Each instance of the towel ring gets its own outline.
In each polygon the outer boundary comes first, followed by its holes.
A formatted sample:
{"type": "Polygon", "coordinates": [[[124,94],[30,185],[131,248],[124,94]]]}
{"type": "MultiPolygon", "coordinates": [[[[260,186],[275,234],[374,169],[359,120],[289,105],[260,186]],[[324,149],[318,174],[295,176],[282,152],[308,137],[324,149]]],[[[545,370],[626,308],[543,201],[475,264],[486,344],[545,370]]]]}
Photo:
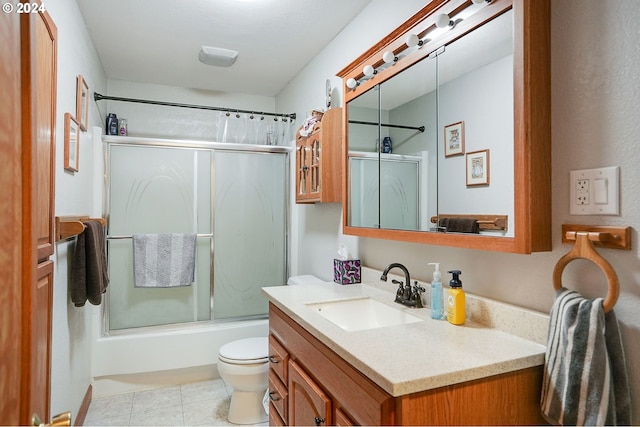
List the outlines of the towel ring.
{"type": "Polygon", "coordinates": [[[553,276],[553,285],[555,290],[559,290],[562,286],[561,281],[563,271],[567,264],[576,259],[586,259],[591,261],[598,265],[604,273],[608,284],[608,292],[603,304],[603,308],[605,313],[609,312],[615,304],[619,295],[619,281],[616,273],[610,263],[599,254],[594,248],[590,240],[592,238],[598,240],[599,233],[575,232],[576,242],[570,252],[561,257],[554,269],[553,276]]]}

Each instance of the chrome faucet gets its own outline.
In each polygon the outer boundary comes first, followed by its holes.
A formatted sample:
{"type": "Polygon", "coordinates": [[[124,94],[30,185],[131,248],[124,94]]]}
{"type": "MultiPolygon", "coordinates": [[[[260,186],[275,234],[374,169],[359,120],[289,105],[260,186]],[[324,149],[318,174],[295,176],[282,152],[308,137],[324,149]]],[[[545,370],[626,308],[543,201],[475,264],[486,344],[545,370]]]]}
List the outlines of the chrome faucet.
{"type": "Polygon", "coordinates": [[[396,293],[395,302],[411,307],[419,308],[423,307],[420,294],[426,290],[424,288],[419,286],[417,280],[412,289],[410,275],[408,269],[403,265],[399,263],[390,263],[384,270],[380,278],[383,281],[387,282],[387,275],[392,268],[399,268],[404,272],[405,278],[405,282],[400,281],[393,279],[392,283],[400,285],[399,286],[396,293]]]}

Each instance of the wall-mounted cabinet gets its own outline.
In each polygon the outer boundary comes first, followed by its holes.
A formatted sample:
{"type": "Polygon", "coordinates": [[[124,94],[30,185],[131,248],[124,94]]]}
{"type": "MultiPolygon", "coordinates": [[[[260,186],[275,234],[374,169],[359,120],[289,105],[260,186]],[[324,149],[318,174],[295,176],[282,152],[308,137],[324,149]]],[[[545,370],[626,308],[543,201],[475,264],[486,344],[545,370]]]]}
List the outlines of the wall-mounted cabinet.
{"type": "Polygon", "coordinates": [[[548,0],[495,0],[478,4],[469,0],[434,0],[337,74],[344,79],[344,119],[346,133],[342,156],[345,176],[343,186],[343,233],[352,235],[506,252],[525,253],[551,250],[550,29],[550,6],[548,0]],[[506,219],[505,227],[485,229],[471,233],[444,227],[445,219],[463,217],[476,221],[491,215],[506,219]],[[361,158],[372,159],[379,164],[363,168],[361,158]],[[361,182],[368,182],[371,190],[364,191],[361,182]]]}
{"type": "Polygon", "coordinates": [[[299,130],[296,135],[296,203],[333,203],[342,201],[342,195],[341,188],[342,184],[341,161],[342,131],[342,108],[333,108],[325,112],[321,120],[315,124],[310,134],[302,136],[299,130]]]}

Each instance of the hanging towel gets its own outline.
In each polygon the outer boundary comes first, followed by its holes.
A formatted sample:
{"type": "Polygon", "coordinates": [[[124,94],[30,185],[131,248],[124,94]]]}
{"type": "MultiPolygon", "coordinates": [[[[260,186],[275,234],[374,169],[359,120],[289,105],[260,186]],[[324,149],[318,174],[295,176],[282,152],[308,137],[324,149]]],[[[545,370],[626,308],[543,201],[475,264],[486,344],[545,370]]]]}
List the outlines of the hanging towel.
{"type": "Polygon", "coordinates": [[[471,218],[456,218],[452,217],[450,218],[444,217],[446,218],[440,218],[439,223],[439,228],[443,229],[444,232],[474,233],[477,234],[479,233],[479,225],[477,219],[471,218]]]}
{"type": "Polygon", "coordinates": [[[134,287],[170,287],[189,286],[194,281],[196,234],[172,233],[170,234],[133,234],[134,263],[134,287]]]}
{"type": "Polygon", "coordinates": [[[99,220],[89,220],[84,222],[86,229],[77,236],[70,272],[70,297],[76,307],[83,307],[87,300],[94,305],[100,305],[102,301],[102,295],[106,290],[109,282],[105,249],[104,227],[99,220]]]}
{"type": "Polygon", "coordinates": [[[623,348],[617,320],[612,310],[605,314],[602,306],[603,298],[586,299],[576,292],[563,287],[558,290],[551,310],[542,388],[541,403],[542,413],[550,423],[558,425],[629,425],[631,421],[630,391],[623,348]]]}

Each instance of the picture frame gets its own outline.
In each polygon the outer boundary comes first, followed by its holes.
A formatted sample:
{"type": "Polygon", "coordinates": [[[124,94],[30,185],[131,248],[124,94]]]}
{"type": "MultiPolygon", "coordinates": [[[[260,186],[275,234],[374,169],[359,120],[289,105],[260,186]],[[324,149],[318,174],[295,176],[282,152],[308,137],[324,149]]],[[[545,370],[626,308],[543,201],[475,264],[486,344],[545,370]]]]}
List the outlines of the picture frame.
{"type": "Polygon", "coordinates": [[[74,117],[69,113],[65,113],[64,120],[64,169],[71,172],[79,172],[79,158],[80,136],[80,125],[74,117]]]}
{"type": "Polygon", "coordinates": [[[464,121],[454,123],[444,126],[444,151],[445,157],[457,156],[465,154],[464,125],[464,121]]]}
{"type": "Polygon", "coordinates": [[[76,92],[76,113],[75,117],[82,131],[86,131],[88,126],[89,93],[89,88],[87,84],[82,75],[77,75],[76,92]]]}
{"type": "Polygon", "coordinates": [[[488,186],[490,183],[490,156],[489,149],[487,149],[466,153],[466,186],[488,186]]]}

